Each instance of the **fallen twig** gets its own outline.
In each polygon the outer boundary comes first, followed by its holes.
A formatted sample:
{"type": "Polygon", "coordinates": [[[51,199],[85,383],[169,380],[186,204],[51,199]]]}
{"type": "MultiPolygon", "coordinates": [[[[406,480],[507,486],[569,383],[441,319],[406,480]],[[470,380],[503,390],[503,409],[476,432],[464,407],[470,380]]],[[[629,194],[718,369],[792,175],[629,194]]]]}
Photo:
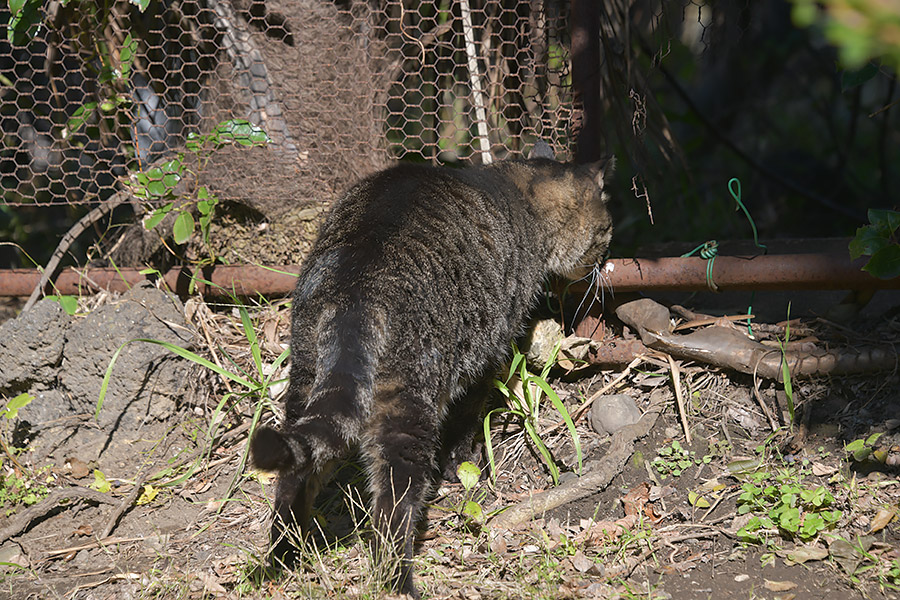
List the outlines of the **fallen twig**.
{"type": "Polygon", "coordinates": [[[682,394],[679,369],[675,361],[672,356],[667,354],[667,358],[672,376],[672,381],[675,393],[676,401],[682,426],[684,431],[686,442],[692,444],[691,432],[687,422],[686,410],[682,394]]]}
{"type": "Polygon", "coordinates": [[[83,550],[96,548],[115,544],[136,542],[145,540],[146,536],[134,537],[115,537],[109,536],[87,543],[56,550],[50,550],[46,552],[48,558],[63,556],[83,550]]]}
{"type": "Polygon", "coordinates": [[[664,403],[658,402],[653,404],[637,423],[625,427],[614,434],[608,452],[601,460],[597,461],[589,471],[580,477],[569,481],[555,488],[538,493],[499,514],[490,521],[493,527],[510,529],[516,527],[554,508],[590,495],[604,489],[621,470],[633,452],[635,442],[648,434],[656,422],[664,403]]]}
{"type": "Polygon", "coordinates": [[[759,389],[760,379],[757,375],[759,364],[762,359],[760,359],[754,367],[752,375],[752,388],[754,397],[756,398],[762,410],[768,421],[773,432],[777,431],[778,426],[768,406],[762,396],[759,389]]]}
{"type": "Polygon", "coordinates": [[[109,537],[122,515],[134,504],[142,490],[145,479],[143,468],[137,476],[132,490],[119,504],[109,517],[99,536],[101,539],[109,537]]]}
{"type": "Polygon", "coordinates": [[[26,530],[34,521],[46,515],[55,508],[62,506],[66,508],[74,505],[76,500],[81,500],[109,504],[116,504],[115,499],[108,495],[92,489],[80,487],[67,488],[54,490],[41,502],[24,510],[13,518],[8,526],[0,530],[0,544],[26,530]],[[74,501],[66,505],[58,504],[64,500],[74,501]]]}
{"type": "Polygon", "coordinates": [[[32,308],[44,292],[46,286],[54,276],[61,260],[65,254],[78,237],[89,227],[115,208],[131,199],[132,195],[130,190],[121,190],[92,210],[82,218],[63,236],[47,264],[44,268],[40,279],[21,312],[26,312],[32,308]]]}
{"type": "MultiPolygon", "coordinates": [[[[618,385],[631,373],[632,369],[645,360],[645,356],[638,356],[632,360],[620,374],[612,381],[596,392],[585,402],[571,414],[571,419],[573,423],[577,423],[580,418],[588,411],[594,402],[618,385]]],[[[565,421],[562,420],[539,433],[542,437],[565,425],[565,421]]]]}

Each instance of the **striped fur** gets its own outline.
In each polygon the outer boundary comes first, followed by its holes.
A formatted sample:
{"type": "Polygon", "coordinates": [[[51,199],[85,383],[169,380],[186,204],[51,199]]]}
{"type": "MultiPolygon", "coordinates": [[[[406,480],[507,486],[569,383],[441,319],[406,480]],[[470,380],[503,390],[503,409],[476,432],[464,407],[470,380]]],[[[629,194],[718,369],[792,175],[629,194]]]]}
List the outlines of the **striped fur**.
{"type": "Polygon", "coordinates": [[[274,553],[279,558],[291,549],[283,534],[295,524],[307,528],[313,501],[334,463],[358,447],[367,463],[373,524],[384,547],[402,558],[396,589],[417,596],[412,577],[413,531],[438,465],[438,452],[446,457],[465,456],[470,450],[479,411],[491,376],[508,354],[510,340],[519,335],[542,280],[551,274],[566,275],[601,260],[607,249],[612,228],[602,181],[613,165],[571,166],[541,158],[456,170],[404,164],[373,175],[356,185],[334,206],[304,267],[292,300],[292,363],[285,421],[280,430],[262,429],[252,440],[251,453],[257,466],[279,472],[273,529],[274,553]],[[441,439],[451,447],[441,450],[441,439]]]}

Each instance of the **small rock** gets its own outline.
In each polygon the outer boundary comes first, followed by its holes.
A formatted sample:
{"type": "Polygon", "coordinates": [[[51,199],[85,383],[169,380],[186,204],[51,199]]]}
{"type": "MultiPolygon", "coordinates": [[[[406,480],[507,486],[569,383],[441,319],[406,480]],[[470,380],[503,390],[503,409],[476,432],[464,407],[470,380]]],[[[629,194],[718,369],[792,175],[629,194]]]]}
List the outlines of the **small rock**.
{"type": "Polygon", "coordinates": [[[616,394],[603,397],[597,400],[591,408],[590,420],[594,430],[601,434],[612,434],[624,427],[636,423],[642,417],[641,413],[630,396],[622,394],[616,394]]]}
{"type": "Polygon", "coordinates": [[[559,475],[559,483],[562,484],[567,482],[578,478],[576,474],[570,471],[566,471],[559,475]]]}
{"type": "Polygon", "coordinates": [[[549,359],[552,351],[556,344],[564,338],[562,327],[556,320],[546,319],[537,322],[534,326],[528,340],[525,351],[527,362],[531,370],[542,369],[549,359]]]}
{"type": "Polygon", "coordinates": [[[739,574],[734,577],[734,581],[739,583],[744,582],[750,579],[750,576],[746,574],[739,574]]]}
{"type": "Polygon", "coordinates": [[[17,566],[23,569],[28,568],[29,562],[21,547],[17,544],[13,542],[9,542],[0,547],[0,570],[9,571],[15,569],[17,566]]]}

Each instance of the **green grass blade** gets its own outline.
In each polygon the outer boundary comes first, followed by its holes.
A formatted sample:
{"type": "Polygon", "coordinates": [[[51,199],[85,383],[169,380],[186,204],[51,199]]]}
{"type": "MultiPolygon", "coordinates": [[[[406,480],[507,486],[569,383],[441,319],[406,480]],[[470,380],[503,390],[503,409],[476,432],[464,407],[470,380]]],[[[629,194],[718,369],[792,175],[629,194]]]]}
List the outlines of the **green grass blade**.
{"type": "Polygon", "coordinates": [[[561,348],[562,341],[561,340],[555,344],[550,354],[542,371],[540,377],[545,380],[547,376],[554,365],[556,364],[557,358],[561,348]]]}
{"type": "Polygon", "coordinates": [[[230,393],[226,393],[217,405],[210,418],[209,426],[207,430],[208,446],[206,453],[206,460],[208,461],[212,451],[215,437],[220,424],[219,416],[223,411],[225,406],[234,394],[230,393]]]}
{"type": "Polygon", "coordinates": [[[496,388],[508,399],[511,397],[511,393],[507,385],[503,382],[497,379],[495,379],[493,383],[496,388]]]}
{"type": "Polygon", "coordinates": [[[245,335],[250,344],[250,350],[260,378],[263,378],[263,373],[261,353],[256,332],[246,307],[239,303],[239,310],[245,335]]]}
{"type": "Polygon", "coordinates": [[[101,386],[94,417],[98,418],[108,387],[114,366],[124,347],[133,342],[144,342],[158,345],[181,357],[208,368],[223,377],[231,380],[251,390],[257,387],[251,382],[228,371],[190,351],[171,343],[153,339],[143,338],[136,338],[127,341],[120,346],[113,355],[105,373],[101,386]]]}
{"type": "Polygon", "coordinates": [[[121,352],[129,342],[125,342],[116,350],[111,358],[103,379],[101,385],[100,391],[95,411],[94,418],[98,419],[107,390],[111,376],[113,368],[121,352]]]}
{"type": "Polygon", "coordinates": [[[490,429],[491,419],[494,413],[502,412],[505,409],[500,408],[489,411],[484,418],[483,425],[485,444],[485,451],[487,455],[488,461],[491,471],[491,475],[492,483],[496,484],[497,472],[490,429]]]}
{"type": "MultiPolygon", "coordinates": [[[[239,480],[243,476],[249,455],[251,445],[248,442],[244,447],[238,467],[226,493],[224,498],[231,498],[234,491],[238,486],[239,480]]],[[[248,440],[252,438],[261,419],[263,411],[268,402],[265,396],[260,396],[255,408],[248,434],[248,440]]],[[[227,504],[223,501],[217,510],[217,514],[221,512],[227,504]]]]}
{"type": "Polygon", "coordinates": [[[582,453],[579,435],[569,413],[557,394],[546,381],[540,378],[535,377],[531,379],[536,385],[542,389],[562,417],[568,429],[576,450],[578,469],[577,473],[581,475],[582,465],[582,453]]]}
{"type": "Polygon", "coordinates": [[[526,419],[524,425],[526,430],[540,454],[550,470],[554,485],[558,485],[559,481],[559,471],[549,451],[530,421],[526,419]]]}
{"type": "Polygon", "coordinates": [[[788,363],[786,352],[786,347],[790,338],[790,311],[791,303],[789,302],[787,310],[787,321],[785,327],[785,339],[781,345],[782,361],[782,381],[788,407],[790,422],[793,425],[795,418],[795,409],[793,395],[793,390],[790,369],[788,363]]]}
{"type": "Polygon", "coordinates": [[[513,351],[514,353],[512,361],[511,360],[509,371],[505,382],[508,384],[514,374],[518,368],[520,364],[524,362],[525,356],[519,352],[518,348],[513,343],[513,351]]]}

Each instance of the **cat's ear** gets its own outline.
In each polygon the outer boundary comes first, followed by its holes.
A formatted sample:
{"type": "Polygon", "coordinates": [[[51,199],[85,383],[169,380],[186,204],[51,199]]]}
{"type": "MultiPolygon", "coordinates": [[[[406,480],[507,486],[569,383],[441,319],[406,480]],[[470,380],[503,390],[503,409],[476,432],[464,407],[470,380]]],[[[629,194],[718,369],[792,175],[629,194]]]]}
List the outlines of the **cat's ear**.
{"type": "Polygon", "coordinates": [[[590,175],[598,187],[603,188],[605,182],[609,180],[615,170],[616,160],[614,156],[609,156],[598,161],[584,165],[584,167],[590,175]]]}
{"type": "Polygon", "coordinates": [[[555,160],[554,152],[549,144],[540,138],[534,145],[529,156],[530,159],[542,158],[545,159],[555,160]]]}

